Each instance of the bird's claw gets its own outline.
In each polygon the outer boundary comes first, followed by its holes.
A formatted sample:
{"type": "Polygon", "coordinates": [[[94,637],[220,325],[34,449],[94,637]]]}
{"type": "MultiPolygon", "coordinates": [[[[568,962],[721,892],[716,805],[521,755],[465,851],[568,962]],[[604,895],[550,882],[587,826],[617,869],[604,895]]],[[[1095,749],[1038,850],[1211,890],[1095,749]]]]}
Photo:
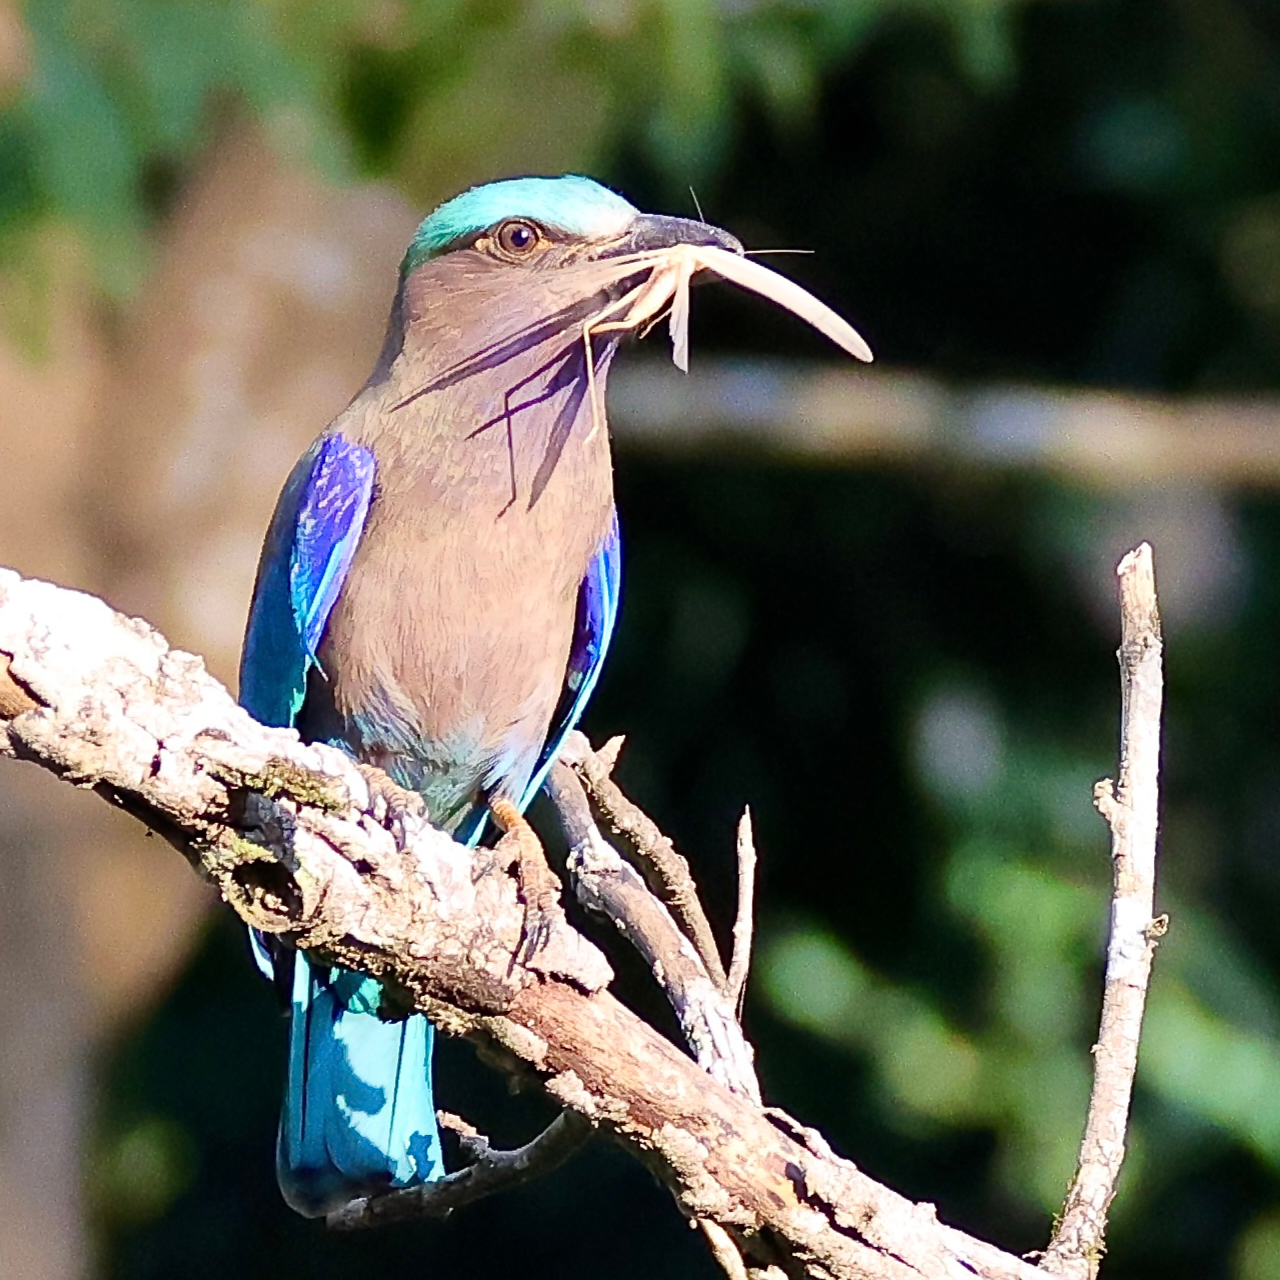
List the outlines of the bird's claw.
{"type": "Polygon", "coordinates": [[[527,967],[539,952],[550,942],[554,922],[551,913],[533,908],[526,903],[523,922],[521,942],[514,955],[515,960],[522,966],[527,967]]]}
{"type": "Polygon", "coordinates": [[[512,802],[502,797],[490,802],[491,813],[504,834],[499,843],[499,850],[509,849],[514,855],[520,894],[524,907],[521,938],[514,957],[515,962],[525,965],[549,942],[560,905],[560,883],[548,863],[540,841],[532,827],[512,802]]]}
{"type": "Polygon", "coordinates": [[[377,821],[390,829],[398,845],[402,847],[408,842],[409,827],[423,823],[427,818],[426,805],[421,795],[398,785],[379,767],[356,761],[356,767],[367,784],[370,801],[369,814],[377,821]]]}

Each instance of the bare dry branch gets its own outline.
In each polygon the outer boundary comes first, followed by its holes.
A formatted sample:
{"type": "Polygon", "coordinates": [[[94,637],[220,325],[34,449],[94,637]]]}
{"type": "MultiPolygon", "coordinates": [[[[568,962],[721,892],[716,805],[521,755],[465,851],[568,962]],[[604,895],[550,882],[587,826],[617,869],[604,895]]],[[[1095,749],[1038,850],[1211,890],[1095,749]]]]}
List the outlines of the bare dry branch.
{"type": "Polygon", "coordinates": [[[938,1222],[932,1206],[908,1201],[718,1082],[618,1002],[606,989],[612,975],[601,953],[558,916],[550,922],[546,945],[528,960],[519,956],[524,910],[504,861],[454,843],[405,807],[389,802],[342,753],[254,723],[193,656],[174,651],[146,624],[114,614],[102,601],[0,570],[0,651],[11,659],[0,679],[2,706],[28,708],[0,716],[0,753],[33,762],[77,785],[97,790],[167,836],[218,888],[244,921],[395,985],[445,1033],[471,1037],[514,1073],[537,1082],[551,1099],[630,1151],[663,1181],[686,1217],[714,1221],[737,1241],[749,1269],[834,1280],[1035,1280],[1036,1268],[938,1222]]]}
{"type": "Polygon", "coordinates": [[[1078,1169],[1052,1242],[1040,1263],[1044,1270],[1075,1280],[1093,1280],[1104,1252],[1107,1215],[1122,1162],[1145,1002],[1156,943],[1166,930],[1167,919],[1154,916],[1162,694],[1162,642],[1151,548],[1145,542],[1122,559],[1117,570],[1120,586],[1122,638],[1119,653],[1122,693],[1119,785],[1103,779],[1095,789],[1095,804],[1111,829],[1114,886],[1100,1033],[1093,1052],[1094,1080],[1078,1169]]]}
{"type": "Polygon", "coordinates": [[[670,908],[701,957],[716,986],[722,991],[727,990],[727,977],[717,944],[702,906],[687,862],[647,814],[627,798],[609,776],[617,753],[605,763],[591,749],[585,735],[575,731],[567,740],[560,757],[581,778],[593,804],[614,832],[624,838],[633,850],[651,888],[670,908]]]}
{"type": "Polygon", "coordinates": [[[616,735],[602,744],[595,752],[596,758],[608,774],[611,774],[616,766],[619,755],[625,743],[625,737],[621,735],[616,735]]]}
{"type": "Polygon", "coordinates": [[[750,1046],[744,1038],[734,1004],[712,980],[691,942],[679,929],[667,908],[650,892],[641,877],[604,838],[593,820],[587,797],[575,772],[558,761],[548,775],[547,786],[570,841],[569,867],[576,893],[583,905],[613,921],[644,958],[676,1014],[687,1044],[701,1067],[727,1087],[758,1104],[761,1098],[750,1046]]]}
{"type": "Polygon", "coordinates": [[[698,1225],[707,1241],[713,1256],[729,1280],[748,1280],[748,1273],[741,1254],[729,1232],[719,1224],[709,1219],[699,1219],[698,1225]]]}
{"type": "Polygon", "coordinates": [[[733,949],[727,984],[727,995],[740,1018],[749,974],[752,946],[754,906],[754,887],[757,859],[750,811],[749,807],[744,810],[737,829],[738,900],[733,933],[733,949]]]}
{"type": "Polygon", "coordinates": [[[453,1211],[483,1197],[511,1190],[556,1170],[581,1148],[592,1134],[592,1126],[580,1116],[567,1112],[556,1117],[546,1129],[524,1146],[511,1150],[492,1150],[479,1135],[469,1135],[472,1163],[436,1182],[386,1193],[379,1196],[359,1199],[328,1215],[326,1222],[333,1229],[347,1231],[390,1225],[425,1217],[445,1218],[453,1211]]]}

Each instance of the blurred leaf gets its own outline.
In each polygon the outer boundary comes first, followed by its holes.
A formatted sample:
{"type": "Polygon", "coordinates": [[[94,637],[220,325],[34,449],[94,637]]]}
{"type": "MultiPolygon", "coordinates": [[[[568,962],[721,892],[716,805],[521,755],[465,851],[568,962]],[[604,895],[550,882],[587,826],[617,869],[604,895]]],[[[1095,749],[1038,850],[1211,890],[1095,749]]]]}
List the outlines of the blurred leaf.
{"type": "Polygon", "coordinates": [[[94,1164],[91,1191],[105,1216],[125,1225],[134,1225],[160,1216],[189,1186],[195,1175],[195,1155],[189,1135],[176,1122],[157,1116],[149,1116],[137,1120],[113,1139],[100,1144],[94,1164]]]}

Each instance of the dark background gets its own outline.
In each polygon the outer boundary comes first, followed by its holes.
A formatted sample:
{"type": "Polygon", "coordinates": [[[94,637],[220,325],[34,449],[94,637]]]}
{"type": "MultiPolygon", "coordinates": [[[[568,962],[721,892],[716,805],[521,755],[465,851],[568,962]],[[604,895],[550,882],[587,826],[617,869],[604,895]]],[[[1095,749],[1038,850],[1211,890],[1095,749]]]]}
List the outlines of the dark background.
{"type": "MultiPolygon", "coordinates": [[[[834,434],[821,457],[797,447],[785,424],[699,436],[677,406],[668,432],[648,435],[615,403],[618,497],[627,548],[622,623],[585,727],[594,737],[627,734],[618,777],[689,855],[723,935],[732,916],[734,822],[750,803],[762,859],[758,951],[746,1016],[767,1097],[817,1127],[868,1172],[1015,1253],[1043,1247],[1075,1164],[1096,1020],[1109,874],[1106,829],[1090,807],[1093,780],[1113,771],[1118,714],[1113,564],[1143,536],[1154,544],[1167,628],[1168,683],[1161,903],[1173,925],[1157,959],[1132,1135],[1104,1273],[1167,1280],[1280,1278],[1280,971],[1276,637],[1280,626],[1280,10],[1259,0],[978,0],[962,5],[603,0],[592,4],[30,2],[23,17],[0,3],[0,437],[13,459],[0,560],[97,590],[154,620],[230,678],[261,528],[292,457],[357,387],[376,347],[399,253],[422,212],[463,185],[514,172],[588,170],[648,209],[705,215],[756,246],[812,248],[813,256],[772,259],[859,324],[880,362],[840,386],[928,403],[932,434],[886,421],[884,448],[834,434]],[[1247,441],[1214,414],[1223,397],[1255,413],[1247,441]],[[965,413],[1002,399],[983,436],[965,413]],[[1052,388],[1033,419],[1021,387],[1052,388]]],[[[360,1278],[411,1272],[638,1278],[717,1275],[703,1245],[639,1165],[600,1145],[545,1182],[433,1224],[344,1239],[291,1215],[276,1195],[272,1164],[285,1028],[228,912],[212,907],[171,853],[11,766],[2,772],[0,852],[0,1211],[10,1223],[8,1276],[360,1278]]],[[[794,320],[724,287],[697,292],[690,396],[765,357],[816,388],[839,358],[794,320]]],[[[440,1100],[504,1141],[520,1141],[548,1116],[453,1043],[440,1050],[440,1100]]],[[[620,360],[614,391],[685,396],[657,338],[620,360]]],[[[661,1018],[644,976],[609,941],[628,997],[661,1018]]]]}

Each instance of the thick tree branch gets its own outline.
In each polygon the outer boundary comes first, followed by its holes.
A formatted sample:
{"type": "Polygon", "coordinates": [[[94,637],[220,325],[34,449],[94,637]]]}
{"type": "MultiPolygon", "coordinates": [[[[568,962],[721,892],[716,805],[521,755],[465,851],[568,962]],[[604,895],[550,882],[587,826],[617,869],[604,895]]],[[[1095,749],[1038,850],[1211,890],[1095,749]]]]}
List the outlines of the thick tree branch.
{"type": "Polygon", "coordinates": [[[611,971],[598,949],[557,916],[544,947],[527,962],[518,956],[523,916],[514,881],[500,856],[456,845],[407,807],[390,803],[342,753],[254,723],[205,671],[201,660],[171,649],[147,624],[116,615],[99,600],[0,571],[0,651],[11,659],[0,679],[0,753],[35,762],[79,786],[98,789],[174,841],[247,922],[383,980],[446,1032],[473,1037],[514,1072],[536,1079],[551,1098],[627,1148],[664,1182],[685,1214],[722,1227],[743,1252],[748,1270],[838,1280],[918,1280],[922,1277],[1030,1280],[1040,1273],[1026,1263],[938,1223],[934,1211],[875,1183],[806,1131],[723,1086],[608,994],[611,971]]]}
{"type": "Polygon", "coordinates": [[[1117,570],[1120,588],[1122,641],[1118,655],[1121,671],[1122,703],[1119,785],[1104,778],[1095,789],[1095,805],[1111,828],[1114,887],[1100,1034],[1094,1049],[1094,1080],[1078,1168],[1053,1240],[1041,1263],[1043,1269],[1074,1280],[1091,1280],[1097,1274],[1103,1252],[1107,1216],[1122,1162],[1145,1002],[1157,940],[1166,932],[1167,918],[1154,916],[1162,694],[1162,642],[1151,548],[1146,542],[1122,558],[1117,570]]]}

